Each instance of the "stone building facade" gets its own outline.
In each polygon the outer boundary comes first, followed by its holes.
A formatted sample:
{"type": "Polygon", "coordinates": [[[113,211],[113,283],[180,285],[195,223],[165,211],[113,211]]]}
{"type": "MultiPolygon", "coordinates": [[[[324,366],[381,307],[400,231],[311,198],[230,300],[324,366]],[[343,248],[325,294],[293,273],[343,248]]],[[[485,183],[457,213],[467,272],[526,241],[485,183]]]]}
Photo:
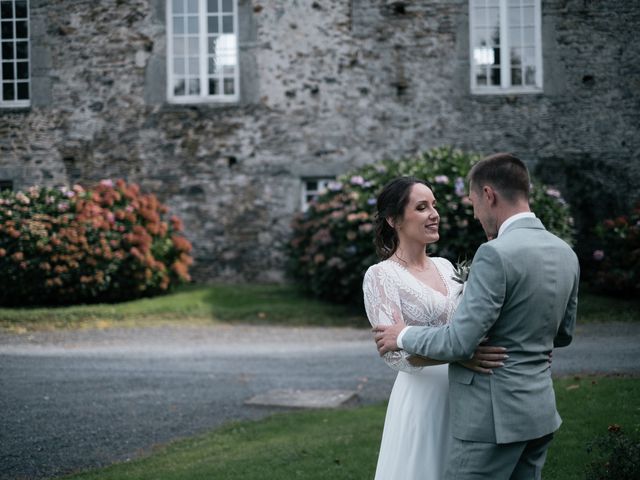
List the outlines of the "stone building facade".
{"type": "MultiPolygon", "coordinates": [[[[541,86],[538,92],[484,94],[471,90],[470,0],[236,0],[239,97],[235,102],[171,103],[167,97],[168,10],[173,0],[29,0],[30,96],[29,107],[0,107],[0,181],[17,189],[36,184],[90,183],[103,178],[124,178],[159,196],[183,220],[197,260],[197,279],[276,281],[282,279],[284,262],[282,247],[288,238],[290,219],[301,207],[301,190],[306,179],[327,178],[366,163],[409,155],[432,147],[450,145],[483,153],[514,151],[546,181],[563,188],[581,211],[615,209],[637,194],[640,181],[640,3],[627,0],[524,0],[540,6],[541,86]],[[592,189],[606,192],[593,200],[592,189]]],[[[498,3],[522,0],[485,0],[498,3]]]]}

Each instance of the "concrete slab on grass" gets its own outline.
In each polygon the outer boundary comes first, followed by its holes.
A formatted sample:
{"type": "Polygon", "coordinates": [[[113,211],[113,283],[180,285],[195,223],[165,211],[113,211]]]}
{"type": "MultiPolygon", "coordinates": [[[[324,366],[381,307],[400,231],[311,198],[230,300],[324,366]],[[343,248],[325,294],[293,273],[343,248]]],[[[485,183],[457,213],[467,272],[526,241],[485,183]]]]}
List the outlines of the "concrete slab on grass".
{"type": "Polygon", "coordinates": [[[357,392],[348,390],[286,390],[278,389],[259,394],[244,402],[248,405],[253,405],[298,408],[336,408],[354,404],[358,402],[358,397],[357,392]]]}

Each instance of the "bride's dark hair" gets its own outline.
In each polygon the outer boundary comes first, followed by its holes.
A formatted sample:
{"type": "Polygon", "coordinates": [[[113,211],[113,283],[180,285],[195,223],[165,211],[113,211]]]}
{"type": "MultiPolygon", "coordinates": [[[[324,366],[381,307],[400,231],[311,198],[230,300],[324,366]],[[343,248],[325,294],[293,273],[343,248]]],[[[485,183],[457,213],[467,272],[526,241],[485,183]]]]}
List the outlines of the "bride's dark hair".
{"type": "Polygon", "coordinates": [[[398,237],[396,232],[386,219],[392,219],[395,223],[402,219],[404,211],[409,199],[411,188],[414,184],[420,183],[433,190],[432,186],[429,182],[412,177],[398,177],[387,183],[377,198],[377,210],[375,220],[375,239],[374,241],[377,255],[383,260],[388,258],[394,254],[398,246],[398,237]]]}

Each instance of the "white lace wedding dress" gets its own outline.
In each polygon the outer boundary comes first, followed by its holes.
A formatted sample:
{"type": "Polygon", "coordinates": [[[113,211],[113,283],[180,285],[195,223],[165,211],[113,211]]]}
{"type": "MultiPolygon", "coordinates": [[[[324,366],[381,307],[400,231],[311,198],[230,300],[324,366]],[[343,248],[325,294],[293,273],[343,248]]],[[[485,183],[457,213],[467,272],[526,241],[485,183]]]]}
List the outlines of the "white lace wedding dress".
{"type": "MultiPolygon", "coordinates": [[[[448,364],[425,367],[414,367],[407,362],[407,353],[400,351],[387,353],[384,358],[390,367],[399,371],[390,395],[376,471],[376,480],[440,480],[443,476],[450,436],[448,400],[448,364]]],[[[363,284],[365,307],[370,323],[374,325],[396,323],[399,317],[408,325],[440,326],[447,323],[453,314],[460,298],[461,285],[453,280],[454,268],[445,258],[431,257],[447,288],[447,296],[432,289],[412,275],[406,268],[391,260],[385,260],[369,268],[366,273],[363,284]]]]}

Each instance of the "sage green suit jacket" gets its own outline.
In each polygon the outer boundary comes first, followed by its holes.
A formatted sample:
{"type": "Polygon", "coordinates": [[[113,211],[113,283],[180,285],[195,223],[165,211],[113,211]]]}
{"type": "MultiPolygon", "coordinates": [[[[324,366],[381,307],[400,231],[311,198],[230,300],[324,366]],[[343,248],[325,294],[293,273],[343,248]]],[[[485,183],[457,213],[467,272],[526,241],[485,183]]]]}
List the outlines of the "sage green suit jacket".
{"type": "Polygon", "coordinates": [[[514,222],[497,238],[482,245],[475,254],[464,295],[454,316],[448,325],[436,328],[414,327],[408,329],[402,338],[403,349],[411,353],[449,362],[469,359],[486,335],[490,345],[506,347],[508,356],[504,367],[494,369],[492,375],[476,373],[455,363],[449,365],[450,412],[453,437],[463,440],[494,443],[511,443],[537,438],[557,430],[561,423],[556,407],[548,355],[554,347],[566,346],[571,342],[576,319],[579,267],[576,255],[566,243],[546,230],[538,218],[523,218],[514,222]]]}

